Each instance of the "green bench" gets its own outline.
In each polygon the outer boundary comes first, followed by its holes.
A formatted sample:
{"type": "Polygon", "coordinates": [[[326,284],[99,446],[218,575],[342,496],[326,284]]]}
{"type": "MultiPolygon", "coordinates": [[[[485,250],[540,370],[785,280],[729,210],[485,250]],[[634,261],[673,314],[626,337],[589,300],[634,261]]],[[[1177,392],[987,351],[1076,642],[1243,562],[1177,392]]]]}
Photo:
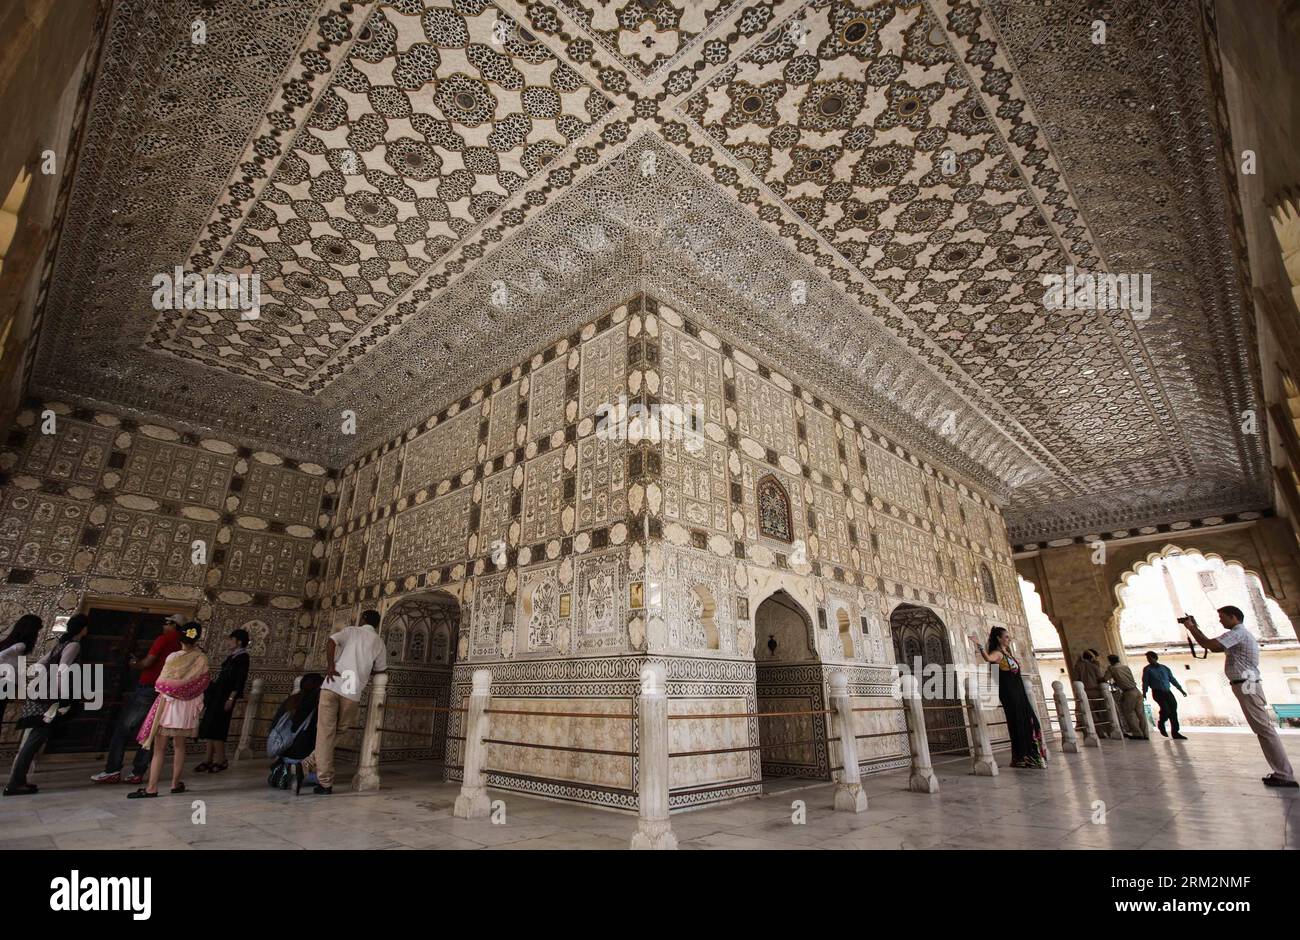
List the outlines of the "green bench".
{"type": "Polygon", "coordinates": [[[1280,727],[1289,722],[1295,723],[1300,721],[1300,704],[1271,705],[1274,711],[1280,727]]]}

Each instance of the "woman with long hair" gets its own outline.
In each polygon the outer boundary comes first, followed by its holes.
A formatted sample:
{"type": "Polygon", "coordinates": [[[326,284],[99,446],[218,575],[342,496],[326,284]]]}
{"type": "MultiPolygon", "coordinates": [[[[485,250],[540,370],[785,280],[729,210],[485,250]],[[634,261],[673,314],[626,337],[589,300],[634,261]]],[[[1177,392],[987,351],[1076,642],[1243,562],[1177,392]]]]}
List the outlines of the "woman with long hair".
{"type": "MultiPolygon", "coordinates": [[[[34,614],[25,614],[18,619],[4,639],[0,641],[0,669],[7,667],[12,670],[15,684],[23,680],[18,670],[18,661],[20,657],[30,658],[35,650],[43,623],[41,618],[34,614]]],[[[0,697],[0,726],[3,726],[3,719],[8,699],[0,697]]]]}
{"type": "Polygon", "coordinates": [[[181,779],[184,766],[186,739],[195,735],[203,707],[203,693],[211,682],[207,657],[197,644],[203,629],[199,623],[191,621],[178,629],[181,649],[169,655],[155,684],[158,695],[140,730],[137,740],[146,748],[153,749],[147,785],[127,795],[129,799],[156,797],[165,757],[165,740],[171,738],[173,753],[171,793],[183,793],[186,788],[181,779]]]}
{"type": "Polygon", "coordinates": [[[997,664],[999,672],[999,698],[1005,714],[1013,753],[1012,767],[1045,769],[1047,754],[1040,725],[1025,690],[1019,662],[1011,651],[1011,634],[1005,627],[992,627],[986,646],[981,646],[977,638],[972,636],[978,654],[985,663],[997,664]]]}

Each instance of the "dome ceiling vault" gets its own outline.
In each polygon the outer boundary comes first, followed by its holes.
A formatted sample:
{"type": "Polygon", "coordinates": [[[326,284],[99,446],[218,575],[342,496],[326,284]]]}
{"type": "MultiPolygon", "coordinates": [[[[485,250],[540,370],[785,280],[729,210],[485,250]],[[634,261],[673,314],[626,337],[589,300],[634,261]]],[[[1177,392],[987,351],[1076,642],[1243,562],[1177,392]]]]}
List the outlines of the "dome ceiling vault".
{"type": "Polygon", "coordinates": [[[118,0],[108,23],[57,250],[47,274],[33,390],[233,433],[338,467],[638,290],[661,297],[1006,500],[1013,539],[1031,541],[1268,505],[1264,441],[1241,431],[1241,413],[1257,407],[1232,160],[1224,158],[1211,11],[1194,0],[849,3],[772,0],[628,0],[319,2],[118,0]],[[1151,317],[1136,322],[1127,311],[1047,311],[1041,277],[1067,268],[1153,273],[1151,317]],[[153,310],[150,279],[174,268],[261,275],[261,317],[243,322],[234,310],[153,310]],[[343,409],[356,412],[357,436],[338,434],[343,409]],[[188,41],[194,18],[208,22],[206,46],[188,41]],[[1090,22],[1107,20],[1106,45],[1091,43],[1090,22]]]}

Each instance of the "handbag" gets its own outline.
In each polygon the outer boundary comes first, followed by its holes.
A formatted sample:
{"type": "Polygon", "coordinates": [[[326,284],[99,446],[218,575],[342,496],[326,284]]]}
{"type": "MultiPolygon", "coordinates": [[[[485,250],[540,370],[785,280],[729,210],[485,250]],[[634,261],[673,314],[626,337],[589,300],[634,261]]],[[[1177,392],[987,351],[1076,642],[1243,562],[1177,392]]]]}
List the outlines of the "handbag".
{"type": "Polygon", "coordinates": [[[268,756],[277,757],[284,753],[298,736],[314,718],[315,710],[295,729],[292,725],[292,713],[286,712],[276,721],[268,735],[267,742],[267,750],[268,756]]]}

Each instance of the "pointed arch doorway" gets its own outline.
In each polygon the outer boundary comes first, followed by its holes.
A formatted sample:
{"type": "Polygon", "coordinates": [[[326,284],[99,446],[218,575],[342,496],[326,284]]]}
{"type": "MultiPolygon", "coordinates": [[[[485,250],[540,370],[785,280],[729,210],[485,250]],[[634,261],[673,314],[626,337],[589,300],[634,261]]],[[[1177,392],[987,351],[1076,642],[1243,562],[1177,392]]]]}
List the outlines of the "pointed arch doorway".
{"type": "Polygon", "coordinates": [[[402,598],[385,611],[379,628],[388,656],[389,687],[384,725],[401,733],[386,734],[383,743],[383,760],[432,760],[440,764],[445,763],[448,728],[448,712],[421,711],[421,707],[449,708],[461,609],[458,601],[449,593],[439,591],[402,598]]]}
{"type": "MultiPolygon", "coordinates": [[[[923,682],[927,667],[946,669],[953,666],[954,662],[946,626],[934,611],[922,606],[904,603],[895,608],[889,617],[896,661],[923,682]]],[[[954,755],[968,753],[969,746],[963,711],[956,707],[961,705],[960,699],[949,697],[926,697],[925,723],[931,753],[946,752],[954,755]]],[[[947,691],[949,683],[945,682],[942,687],[947,691]]]]}
{"type": "MultiPolygon", "coordinates": [[[[759,604],[754,614],[755,634],[756,700],[758,712],[783,712],[820,711],[826,707],[820,665],[814,646],[812,622],[802,605],[784,590],[778,590],[759,604]]],[[[799,779],[830,779],[825,715],[809,715],[784,715],[757,719],[760,768],[765,790],[799,779]]]]}

